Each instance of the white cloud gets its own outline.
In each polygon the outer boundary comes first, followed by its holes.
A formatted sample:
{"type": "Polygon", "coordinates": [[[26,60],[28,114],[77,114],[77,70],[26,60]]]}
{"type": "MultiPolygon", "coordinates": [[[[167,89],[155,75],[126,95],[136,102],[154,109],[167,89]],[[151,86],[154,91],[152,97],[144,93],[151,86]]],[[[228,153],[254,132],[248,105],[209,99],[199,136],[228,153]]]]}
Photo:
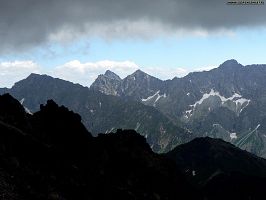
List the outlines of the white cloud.
{"type": "Polygon", "coordinates": [[[1,88],[6,87],[10,87],[16,82],[26,77],[31,73],[40,73],[40,69],[39,67],[35,62],[31,61],[14,61],[12,62],[1,62],[0,65],[0,86],[1,88]]]}
{"type": "Polygon", "coordinates": [[[192,72],[196,72],[209,71],[213,69],[218,67],[219,66],[209,65],[211,66],[199,67],[192,69],[188,67],[178,67],[174,68],[160,67],[151,67],[145,68],[142,70],[149,74],[162,80],[172,79],[175,77],[181,78],[192,72]]]}
{"type": "Polygon", "coordinates": [[[14,83],[27,77],[31,73],[47,74],[49,75],[76,83],[78,83],[84,86],[90,86],[92,82],[96,79],[98,75],[105,73],[106,70],[110,70],[114,72],[123,78],[131,74],[138,69],[140,69],[145,72],[153,76],[163,80],[171,79],[175,77],[182,77],[193,71],[207,71],[217,67],[218,66],[210,66],[197,68],[193,70],[188,70],[187,68],[175,67],[177,68],[158,67],[147,67],[139,68],[137,64],[131,61],[116,61],[106,60],[95,62],[87,62],[83,63],[78,60],[73,60],[66,63],[62,65],[55,67],[49,71],[32,61],[28,60],[24,61],[0,62],[0,88],[7,87],[11,87],[14,83]]]}
{"type": "Polygon", "coordinates": [[[122,77],[124,77],[129,74],[133,73],[134,71],[138,69],[138,65],[131,61],[114,61],[106,60],[95,62],[90,62],[82,63],[78,60],[74,60],[57,67],[49,73],[50,75],[77,83],[78,83],[85,86],[90,86],[92,82],[96,79],[99,74],[103,74],[108,69],[116,73],[122,77]]]}
{"type": "Polygon", "coordinates": [[[193,70],[194,71],[196,72],[209,71],[213,69],[218,67],[219,66],[215,66],[211,65],[211,66],[200,67],[193,70]]]}
{"type": "Polygon", "coordinates": [[[142,70],[149,74],[160,79],[164,80],[171,79],[175,77],[182,77],[188,74],[190,72],[187,69],[179,67],[175,68],[157,67],[149,67],[142,70]]]}

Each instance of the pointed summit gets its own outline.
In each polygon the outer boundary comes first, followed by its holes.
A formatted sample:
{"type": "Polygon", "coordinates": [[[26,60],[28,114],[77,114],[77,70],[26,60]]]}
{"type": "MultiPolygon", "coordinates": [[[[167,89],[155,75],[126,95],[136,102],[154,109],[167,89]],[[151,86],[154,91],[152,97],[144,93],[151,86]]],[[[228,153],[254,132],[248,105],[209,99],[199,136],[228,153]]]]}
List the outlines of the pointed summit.
{"type": "Polygon", "coordinates": [[[231,68],[241,67],[243,66],[234,59],[230,59],[232,60],[228,60],[223,63],[219,66],[219,68],[223,68],[230,69],[228,68],[232,69],[231,68]]]}
{"type": "Polygon", "coordinates": [[[32,73],[25,79],[30,79],[37,78],[41,79],[45,78],[49,78],[56,79],[46,74],[42,74],[32,73]]]}
{"type": "Polygon", "coordinates": [[[120,85],[122,80],[118,75],[113,72],[109,70],[108,70],[103,74],[99,75],[95,81],[94,81],[90,87],[90,88],[94,90],[99,91],[107,95],[114,95],[114,96],[118,95],[118,91],[119,85],[120,85]]]}
{"type": "Polygon", "coordinates": [[[139,69],[135,71],[132,75],[146,75],[148,74],[144,72],[139,69]]]}
{"type": "Polygon", "coordinates": [[[121,80],[121,78],[115,73],[109,70],[107,70],[104,75],[109,78],[117,80],[121,80]]]}
{"type": "Polygon", "coordinates": [[[32,73],[28,76],[28,78],[32,77],[36,77],[41,76],[40,74],[32,73]]]}
{"type": "Polygon", "coordinates": [[[128,75],[126,79],[129,79],[127,78],[135,80],[138,79],[144,79],[152,77],[148,74],[139,69],[137,70],[133,73],[129,75],[128,75]]]}

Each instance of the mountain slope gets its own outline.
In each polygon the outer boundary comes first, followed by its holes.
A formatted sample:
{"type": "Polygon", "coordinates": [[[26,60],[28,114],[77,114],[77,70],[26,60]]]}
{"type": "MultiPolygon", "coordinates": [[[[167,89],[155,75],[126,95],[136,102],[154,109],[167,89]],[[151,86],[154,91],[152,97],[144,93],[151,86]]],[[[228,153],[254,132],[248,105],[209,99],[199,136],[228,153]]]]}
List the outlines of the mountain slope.
{"type": "Polygon", "coordinates": [[[119,91],[119,87],[122,79],[117,75],[109,70],[107,70],[104,75],[99,75],[98,77],[92,85],[91,88],[93,88],[97,91],[99,91],[103,93],[103,94],[110,95],[114,95],[114,96],[118,95],[119,91]]]}
{"type": "Polygon", "coordinates": [[[198,138],[186,144],[181,145],[165,155],[156,154],[151,150],[144,137],[138,134],[133,130],[119,130],[115,133],[105,134],[100,134],[95,138],[84,128],[79,115],[69,111],[66,107],[55,104],[53,100],[49,100],[46,105],[41,105],[41,110],[33,114],[26,113],[19,101],[7,94],[0,96],[0,191],[3,199],[12,200],[20,199],[24,200],[58,199],[72,200],[77,199],[121,199],[138,200],[147,199],[152,200],[199,199],[215,200],[226,199],[240,199],[244,200],[253,199],[264,199],[264,189],[266,185],[266,160],[253,155],[219,139],[205,138],[198,138]],[[21,121],[26,121],[27,126],[19,125],[21,121]]]}
{"type": "MultiPolygon", "coordinates": [[[[145,94],[142,88],[136,87],[136,83],[132,82],[128,82],[127,88],[131,88],[138,101],[144,104],[155,108],[161,112],[175,123],[177,123],[194,133],[194,137],[208,136],[217,138],[221,138],[251,152],[266,158],[266,137],[265,133],[266,129],[266,65],[253,65],[243,66],[235,60],[227,60],[217,68],[209,71],[199,72],[193,72],[182,78],[175,78],[171,80],[163,81],[157,81],[148,87],[150,93],[146,91],[148,84],[144,84],[145,94]]],[[[146,77],[142,76],[138,83],[145,83],[146,77]]],[[[131,93],[124,93],[125,98],[131,98],[131,93]]],[[[134,74],[127,76],[134,77],[134,74]]],[[[122,82],[125,82],[126,77],[122,82]]]]}
{"type": "Polygon", "coordinates": [[[160,80],[152,76],[151,76],[140,70],[138,70],[132,74],[123,79],[113,79],[113,77],[105,75],[112,73],[113,76],[117,77],[118,76],[108,70],[104,75],[99,75],[97,79],[93,83],[90,88],[93,90],[100,91],[104,93],[104,94],[111,95],[121,96],[125,98],[131,98],[129,99],[140,101],[144,96],[151,95],[159,91],[163,86],[163,81],[160,80]]]}
{"type": "Polygon", "coordinates": [[[186,144],[180,145],[170,152],[166,154],[167,156],[176,162],[180,170],[187,174],[191,183],[196,185],[203,190],[208,199],[263,199],[262,193],[263,189],[266,185],[265,181],[266,179],[266,160],[258,157],[245,151],[241,150],[233,145],[220,139],[214,139],[206,137],[207,138],[198,138],[186,144]]]}
{"type": "Polygon", "coordinates": [[[96,135],[101,132],[108,133],[120,128],[125,129],[134,129],[146,137],[148,142],[152,147],[154,151],[163,152],[170,150],[177,145],[190,140],[192,134],[181,128],[170,120],[159,111],[149,106],[146,106],[138,102],[123,99],[119,97],[105,95],[99,92],[91,90],[80,85],[43,75],[32,74],[27,78],[17,83],[7,91],[20,101],[27,110],[34,112],[39,110],[39,104],[44,104],[48,99],[52,99],[59,104],[63,105],[80,114],[87,129],[92,131],[93,135],[96,135]]]}
{"type": "Polygon", "coordinates": [[[139,135],[134,131],[120,131],[110,134],[101,134],[96,138],[91,137],[82,124],[80,116],[62,106],[60,107],[50,99],[46,105],[42,105],[40,111],[31,115],[26,113],[20,103],[9,95],[2,95],[0,99],[0,189],[3,199],[13,200],[18,199],[26,200],[57,199],[71,200],[78,199],[152,199],[195,199],[196,191],[185,179],[184,175],[177,170],[174,162],[152,152],[144,137],[139,135]],[[28,121],[29,127],[19,127],[15,125],[24,120],[28,121]],[[11,121],[12,116],[18,116],[11,121]],[[189,193],[190,190],[195,194],[189,193]]]}

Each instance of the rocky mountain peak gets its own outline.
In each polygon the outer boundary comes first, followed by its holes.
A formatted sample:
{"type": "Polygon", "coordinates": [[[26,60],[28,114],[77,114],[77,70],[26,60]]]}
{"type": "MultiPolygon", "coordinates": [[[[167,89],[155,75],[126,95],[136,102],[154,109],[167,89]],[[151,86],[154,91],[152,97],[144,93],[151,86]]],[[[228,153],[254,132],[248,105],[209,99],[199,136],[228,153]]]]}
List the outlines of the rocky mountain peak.
{"type": "Polygon", "coordinates": [[[28,78],[33,77],[37,77],[42,76],[40,74],[32,73],[28,76],[28,78]]]}
{"type": "Polygon", "coordinates": [[[32,73],[25,79],[32,80],[41,80],[49,78],[53,78],[45,74],[40,74],[32,73]]]}
{"type": "Polygon", "coordinates": [[[140,81],[144,81],[151,78],[155,78],[155,79],[157,78],[153,77],[150,75],[139,69],[137,70],[133,73],[127,76],[124,80],[125,82],[130,81],[134,80],[133,81],[134,85],[135,84],[135,80],[140,81]]]}
{"type": "Polygon", "coordinates": [[[104,75],[106,77],[111,78],[109,79],[121,80],[121,78],[115,73],[109,70],[107,70],[104,75]]]}
{"type": "Polygon", "coordinates": [[[132,74],[130,75],[135,76],[141,76],[148,75],[148,74],[144,72],[139,69],[137,70],[132,74]]]}
{"type": "Polygon", "coordinates": [[[54,79],[53,78],[49,76],[44,74],[44,75],[37,74],[33,73],[32,72],[29,76],[24,79],[20,81],[16,82],[14,86],[15,88],[23,86],[25,83],[32,84],[38,84],[42,81],[47,81],[47,79],[52,80],[56,80],[54,79]]]}
{"type": "Polygon", "coordinates": [[[228,60],[223,63],[219,66],[219,68],[226,69],[231,69],[239,67],[241,67],[243,66],[234,59],[229,59],[231,60],[228,60]]]}
{"type": "Polygon", "coordinates": [[[22,129],[27,129],[28,127],[27,121],[26,119],[27,117],[25,111],[23,107],[18,100],[14,99],[11,95],[7,93],[8,94],[0,95],[0,121],[2,121],[11,125],[14,125],[22,129]]]}

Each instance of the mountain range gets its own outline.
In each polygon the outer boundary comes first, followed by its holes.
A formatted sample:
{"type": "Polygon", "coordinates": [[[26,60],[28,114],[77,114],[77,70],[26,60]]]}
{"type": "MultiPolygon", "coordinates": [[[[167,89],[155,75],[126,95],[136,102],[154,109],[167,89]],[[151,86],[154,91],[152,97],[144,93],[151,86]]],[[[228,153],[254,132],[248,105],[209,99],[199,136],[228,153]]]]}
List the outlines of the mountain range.
{"type": "Polygon", "coordinates": [[[3,93],[8,92],[17,99],[18,99],[29,112],[35,112],[39,110],[39,105],[44,104],[47,100],[52,99],[59,104],[63,105],[80,114],[87,129],[91,131],[93,135],[97,135],[99,133],[105,133],[114,132],[118,129],[122,128],[127,129],[134,129],[147,138],[148,142],[154,151],[159,152],[163,152],[168,151],[178,144],[191,140],[191,136],[187,130],[182,128],[165,116],[158,110],[152,107],[144,105],[140,102],[109,95],[102,94],[101,92],[93,90],[83,86],[45,75],[31,74],[29,77],[16,83],[11,89],[3,89],[3,93]]]}
{"type": "Polygon", "coordinates": [[[9,200],[41,200],[45,199],[54,200],[94,199],[165,200],[188,199],[195,200],[240,199],[244,200],[253,199],[263,199],[266,176],[266,160],[238,148],[231,144],[220,139],[206,138],[198,138],[177,147],[165,154],[157,154],[152,151],[145,138],[133,130],[126,130],[118,129],[115,133],[103,134],[93,137],[83,124],[80,115],[75,113],[64,106],[58,106],[52,99],[40,105],[39,111],[29,114],[19,101],[8,94],[0,95],[0,194],[2,199],[9,200]]]}
{"type": "Polygon", "coordinates": [[[153,153],[145,139],[134,131],[121,131],[109,134],[100,134],[96,139],[89,133],[81,122],[81,117],[63,106],[59,106],[52,100],[48,100],[46,104],[40,106],[40,110],[32,114],[28,114],[20,103],[8,94],[0,96],[0,191],[1,199],[10,200],[26,200],[47,199],[51,200],[90,199],[172,199],[183,198],[193,199],[193,195],[189,194],[189,190],[195,191],[185,179],[184,175],[175,169],[175,164],[164,157],[153,153]]]}
{"type": "Polygon", "coordinates": [[[115,75],[109,76],[110,72],[99,76],[91,86],[91,89],[110,95],[118,96],[123,99],[133,99],[136,101],[155,108],[170,119],[173,123],[177,124],[190,132],[192,138],[196,137],[207,136],[215,138],[221,138],[226,141],[230,142],[243,149],[251,152],[266,158],[266,137],[265,133],[266,129],[266,65],[253,65],[243,66],[235,60],[227,60],[218,67],[209,71],[199,72],[193,72],[182,78],[174,78],[170,80],[163,81],[149,75],[139,70],[123,79],[121,79],[115,75]]]}
{"type": "Polygon", "coordinates": [[[178,145],[190,141],[194,138],[205,136],[222,139],[259,156],[266,157],[266,87],[266,65],[253,65],[243,66],[235,60],[227,60],[217,68],[209,71],[191,73],[184,77],[164,81],[149,75],[140,70],[122,79],[116,74],[108,70],[105,74],[99,75],[90,88],[44,75],[32,74],[25,79],[18,82],[10,89],[5,88],[0,89],[0,93],[10,93],[22,103],[28,112],[35,112],[39,110],[39,104],[43,104],[49,99],[54,99],[57,103],[68,107],[81,115],[84,125],[95,135],[101,132],[105,133],[114,132],[119,128],[134,129],[146,137],[147,141],[155,152],[166,152],[178,145]]]}

